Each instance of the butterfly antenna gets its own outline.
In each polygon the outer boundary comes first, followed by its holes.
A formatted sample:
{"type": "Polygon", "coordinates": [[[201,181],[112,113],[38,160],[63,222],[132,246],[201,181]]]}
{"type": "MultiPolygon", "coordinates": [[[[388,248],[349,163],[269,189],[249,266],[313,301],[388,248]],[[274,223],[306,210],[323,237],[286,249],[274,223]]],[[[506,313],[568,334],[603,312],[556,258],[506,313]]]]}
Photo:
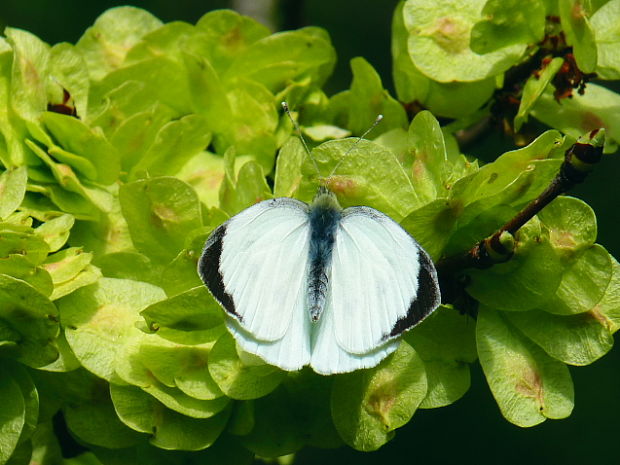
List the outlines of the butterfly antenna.
{"type": "Polygon", "coordinates": [[[281,106],[288,116],[295,129],[302,144],[309,158],[311,159],[317,173],[320,177],[320,172],[317,164],[315,159],[313,158],[309,149],[302,134],[301,129],[297,121],[293,118],[288,105],[286,101],[282,101],[281,106]]]}
{"type": "Polygon", "coordinates": [[[347,156],[347,155],[355,149],[363,138],[369,133],[381,122],[384,117],[382,114],[379,114],[373,123],[362,135],[358,137],[354,144],[347,150],[340,160],[335,166],[330,173],[328,177],[330,177],[335,173],[337,169],[347,156]]]}

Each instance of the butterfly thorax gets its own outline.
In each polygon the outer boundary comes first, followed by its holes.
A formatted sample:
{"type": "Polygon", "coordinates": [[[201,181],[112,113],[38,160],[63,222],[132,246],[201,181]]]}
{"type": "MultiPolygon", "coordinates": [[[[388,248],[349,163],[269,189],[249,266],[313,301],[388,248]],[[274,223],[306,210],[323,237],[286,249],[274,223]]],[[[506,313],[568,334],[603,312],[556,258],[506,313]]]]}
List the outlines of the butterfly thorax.
{"type": "Polygon", "coordinates": [[[310,232],[308,282],[308,303],[309,313],[312,321],[318,321],[324,308],[329,285],[329,272],[336,232],[341,216],[341,208],[334,194],[322,186],[310,206],[309,212],[310,232]]]}

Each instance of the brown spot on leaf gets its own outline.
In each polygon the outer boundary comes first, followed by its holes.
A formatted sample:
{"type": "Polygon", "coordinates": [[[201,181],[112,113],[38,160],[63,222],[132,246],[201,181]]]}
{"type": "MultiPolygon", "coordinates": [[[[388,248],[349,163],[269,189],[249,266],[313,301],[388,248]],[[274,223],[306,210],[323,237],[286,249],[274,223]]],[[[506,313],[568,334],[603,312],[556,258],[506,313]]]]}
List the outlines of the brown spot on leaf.
{"type": "Polygon", "coordinates": [[[412,167],[412,175],[414,179],[422,179],[425,177],[426,171],[424,162],[425,154],[421,152],[417,152],[412,167]]]}
{"type": "Polygon", "coordinates": [[[152,218],[154,223],[158,226],[162,226],[166,223],[174,222],[178,219],[178,215],[176,214],[175,210],[169,207],[168,205],[159,203],[154,203],[152,207],[152,218]]]}
{"type": "Polygon", "coordinates": [[[232,29],[226,34],[222,37],[222,41],[228,49],[235,50],[239,49],[243,45],[242,35],[239,27],[237,27],[232,29]]]}
{"type": "Polygon", "coordinates": [[[601,311],[600,305],[596,305],[586,313],[588,316],[595,320],[608,331],[612,331],[612,323],[610,319],[605,315],[601,311]]]}
{"type": "Polygon", "coordinates": [[[544,401],[542,380],[538,371],[531,367],[527,367],[522,373],[522,375],[515,387],[517,392],[525,396],[536,400],[540,407],[540,410],[543,410],[544,401]]]}
{"type": "Polygon", "coordinates": [[[217,170],[200,170],[191,174],[186,180],[190,185],[194,186],[203,185],[210,189],[217,189],[221,183],[224,177],[224,172],[217,170]]]}
{"type": "Polygon", "coordinates": [[[345,196],[354,196],[357,190],[358,185],[355,180],[349,177],[341,175],[333,175],[326,179],[326,185],[330,191],[338,195],[339,194],[345,196]]]}
{"type": "Polygon", "coordinates": [[[469,48],[469,36],[470,30],[468,26],[456,17],[446,16],[437,19],[432,29],[427,34],[431,36],[439,46],[448,52],[457,54],[469,48]]]}
{"type": "Polygon", "coordinates": [[[553,245],[560,248],[567,249],[573,249],[577,244],[573,234],[569,231],[564,230],[552,229],[550,232],[550,239],[553,245]]]}
{"type": "Polygon", "coordinates": [[[573,5],[571,9],[571,14],[572,18],[576,21],[583,21],[583,19],[587,16],[584,8],[580,1],[576,1],[573,5]]]}
{"type": "Polygon", "coordinates": [[[366,406],[366,410],[369,414],[378,418],[382,422],[386,429],[390,429],[391,422],[389,418],[390,413],[396,401],[395,393],[399,391],[394,380],[390,380],[383,383],[375,389],[368,399],[366,406]]]}

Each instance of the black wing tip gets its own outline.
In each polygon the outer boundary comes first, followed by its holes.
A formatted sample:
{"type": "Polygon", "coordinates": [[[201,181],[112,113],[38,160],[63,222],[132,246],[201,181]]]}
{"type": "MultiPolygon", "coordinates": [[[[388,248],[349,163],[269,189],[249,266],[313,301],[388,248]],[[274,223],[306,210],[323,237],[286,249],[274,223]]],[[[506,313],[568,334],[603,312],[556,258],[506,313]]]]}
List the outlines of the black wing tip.
{"type": "Polygon", "coordinates": [[[228,313],[235,317],[237,320],[242,321],[242,317],[237,313],[232,296],[227,292],[223,282],[223,277],[220,268],[220,263],[223,245],[223,240],[226,234],[226,224],[223,224],[214,230],[209,237],[198,261],[197,270],[202,281],[213,296],[224,309],[228,313]]]}
{"type": "Polygon", "coordinates": [[[440,306],[441,302],[441,295],[436,270],[430,256],[421,248],[419,249],[420,269],[418,279],[418,291],[411,303],[406,315],[398,320],[397,320],[389,334],[385,336],[386,340],[397,336],[418,324],[440,306]]]}

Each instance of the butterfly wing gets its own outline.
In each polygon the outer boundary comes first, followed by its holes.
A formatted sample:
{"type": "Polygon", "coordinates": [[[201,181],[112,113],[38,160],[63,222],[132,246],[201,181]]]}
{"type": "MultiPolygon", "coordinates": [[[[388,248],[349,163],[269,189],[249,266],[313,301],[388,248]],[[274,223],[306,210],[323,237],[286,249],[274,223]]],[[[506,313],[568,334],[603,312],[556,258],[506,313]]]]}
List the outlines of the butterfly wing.
{"type": "Polygon", "coordinates": [[[309,245],[308,207],[305,203],[289,198],[267,200],[254,205],[233,217],[215,230],[208,239],[198,265],[199,274],[213,295],[233,319],[229,326],[234,333],[239,335],[238,341],[248,341],[246,345],[268,343],[281,343],[286,333],[299,334],[304,330],[298,326],[303,323],[297,315],[304,315],[304,286],[309,245]]]}
{"type": "Polygon", "coordinates": [[[324,317],[327,321],[319,332],[328,331],[317,336],[313,352],[312,367],[326,357],[317,354],[341,353],[341,367],[348,371],[367,366],[372,366],[396,348],[395,337],[420,322],[440,304],[440,295],[436,272],[430,257],[405,230],[389,217],[369,207],[353,207],[345,210],[336,233],[329,279],[329,295],[324,317]]]}
{"type": "Polygon", "coordinates": [[[335,314],[330,304],[330,299],[328,295],[327,304],[318,323],[318,327],[314,328],[313,335],[312,353],[310,364],[314,371],[323,375],[327,375],[350,372],[355,370],[373,367],[398,348],[399,340],[392,340],[384,343],[364,354],[357,354],[349,352],[339,345],[335,337],[335,314]]]}

